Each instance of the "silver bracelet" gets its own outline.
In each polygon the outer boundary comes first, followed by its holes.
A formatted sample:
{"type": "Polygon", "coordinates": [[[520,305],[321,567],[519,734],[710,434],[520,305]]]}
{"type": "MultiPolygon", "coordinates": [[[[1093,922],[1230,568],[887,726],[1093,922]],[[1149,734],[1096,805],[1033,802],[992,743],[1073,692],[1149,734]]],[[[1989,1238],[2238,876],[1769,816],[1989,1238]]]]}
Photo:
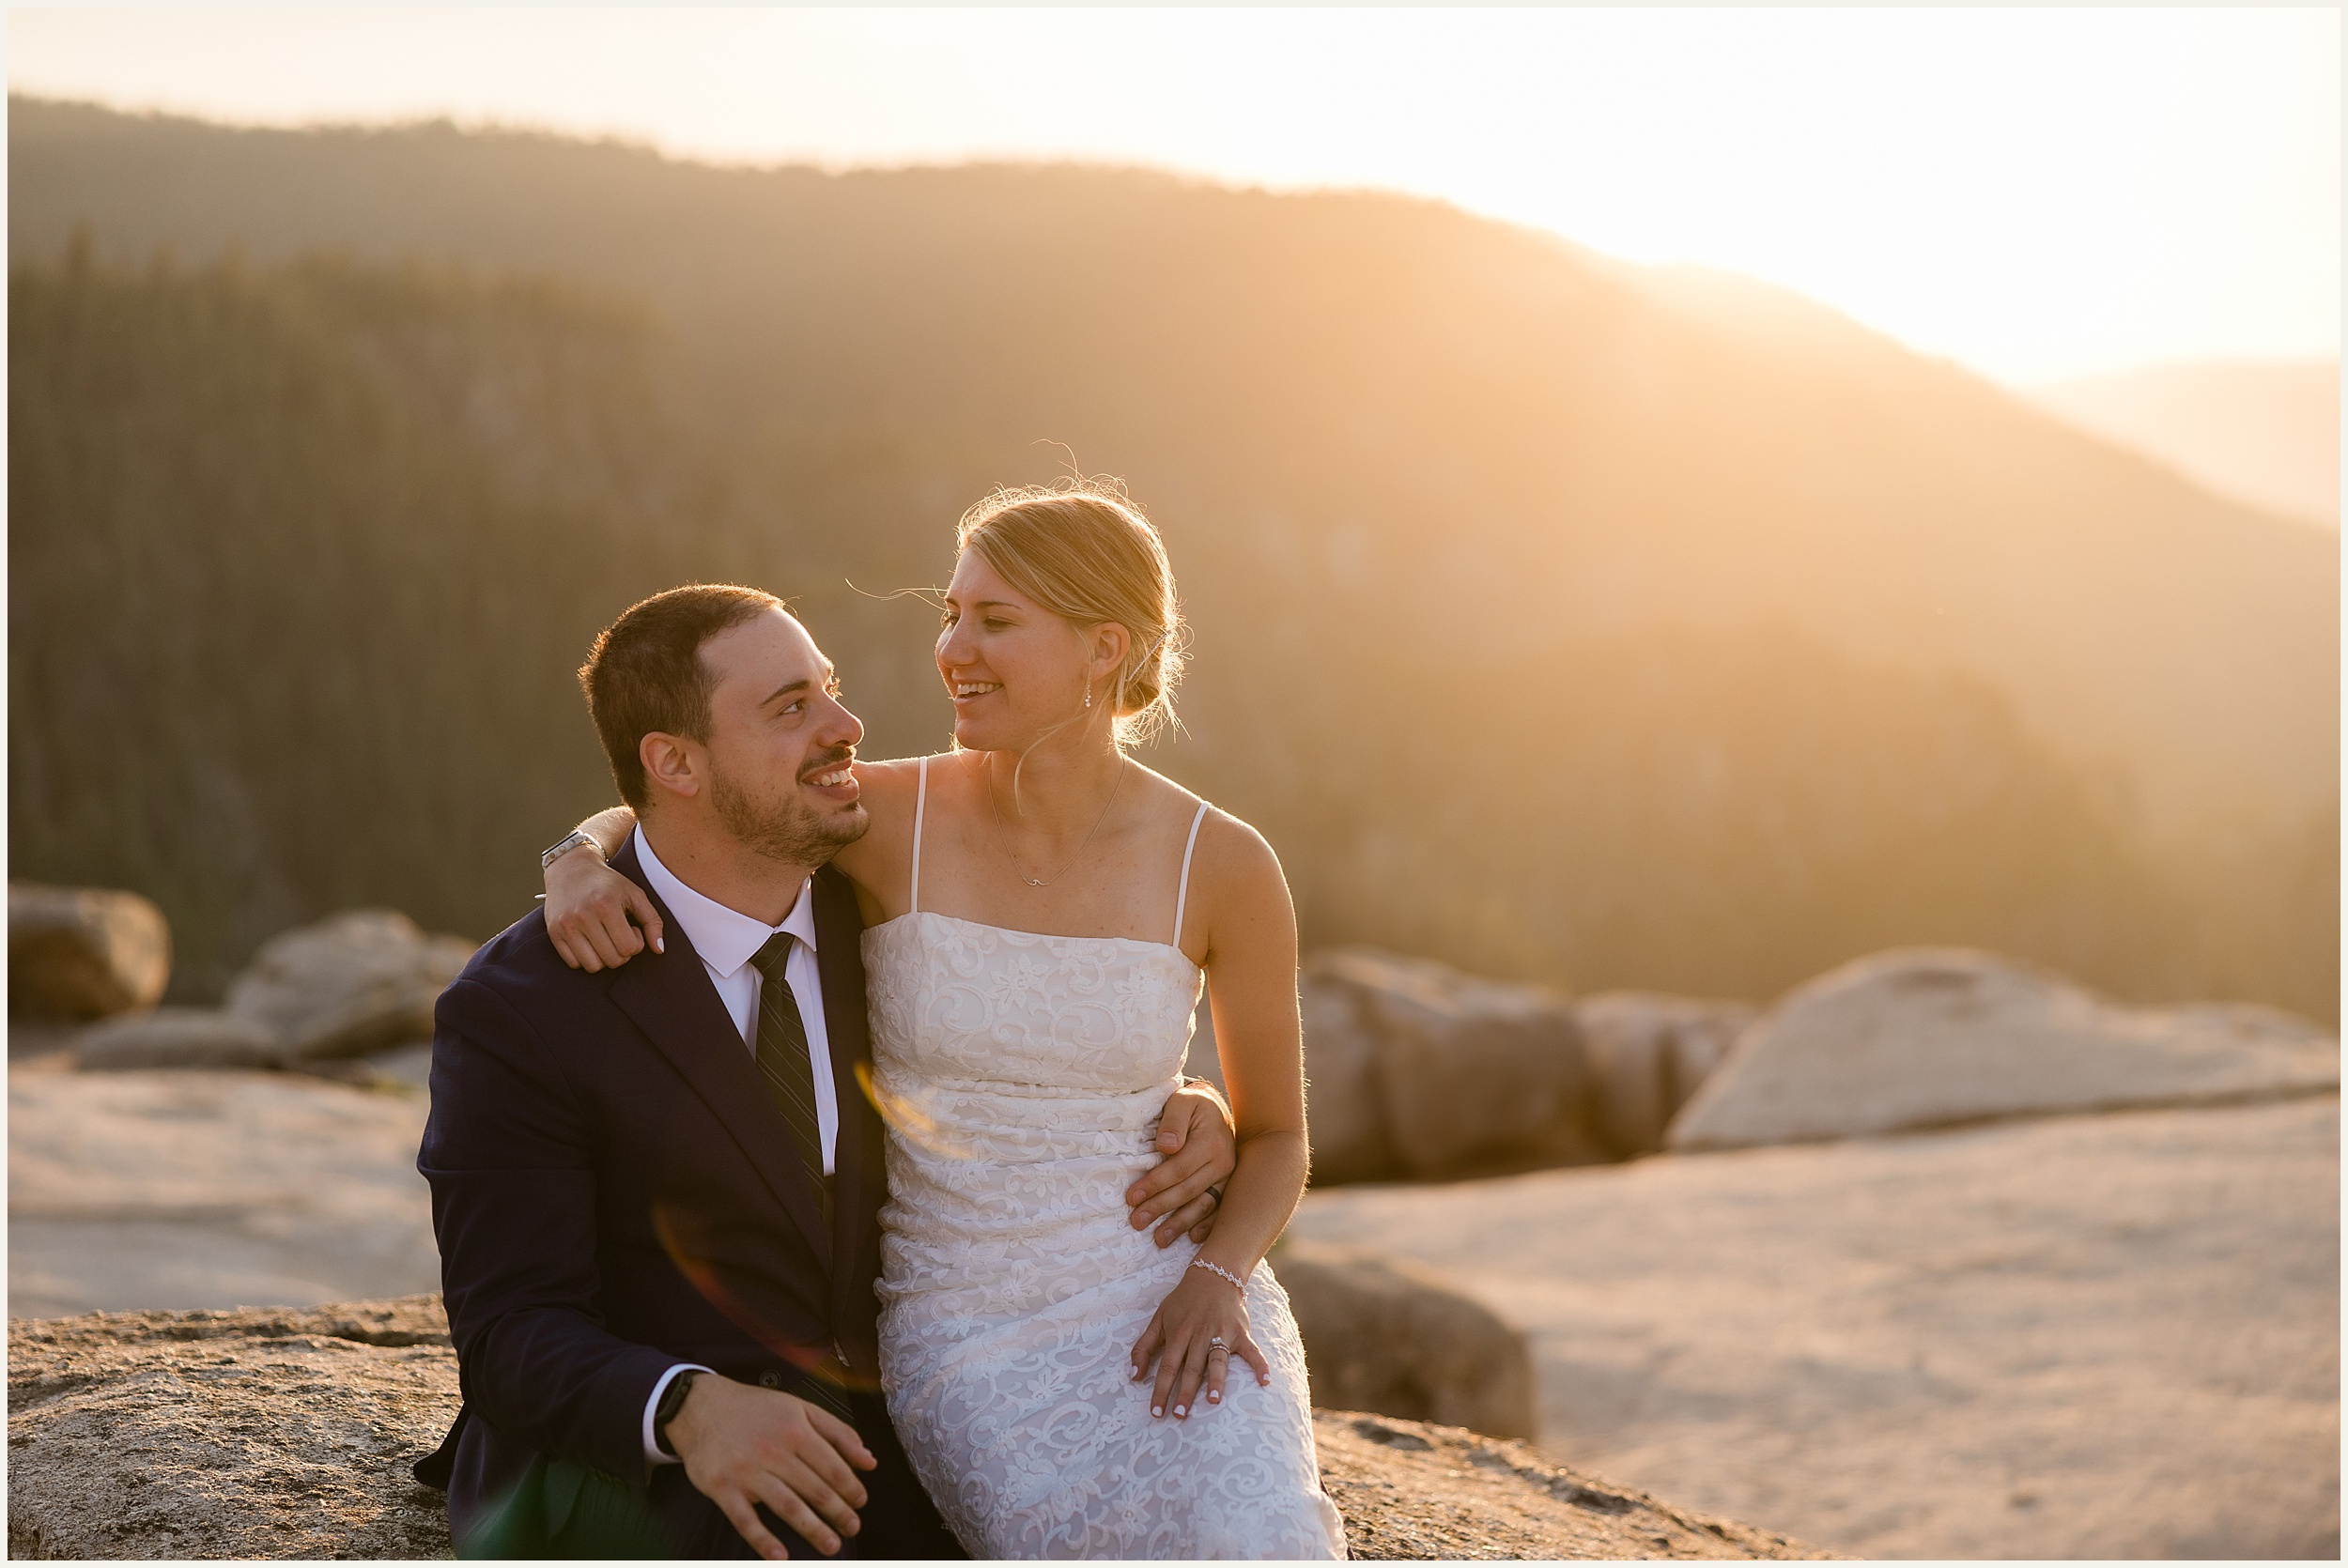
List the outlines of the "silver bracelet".
{"type": "Polygon", "coordinates": [[[1246,1282],[1228,1269],[1203,1257],[1194,1257],[1191,1268],[1207,1269],[1231,1284],[1244,1294],[1246,1282]]]}
{"type": "Polygon", "coordinates": [[[600,843],[592,836],[582,831],[575,831],[542,852],[542,871],[548,869],[555,861],[575,848],[586,846],[595,848],[599,859],[603,858],[600,843]]]}

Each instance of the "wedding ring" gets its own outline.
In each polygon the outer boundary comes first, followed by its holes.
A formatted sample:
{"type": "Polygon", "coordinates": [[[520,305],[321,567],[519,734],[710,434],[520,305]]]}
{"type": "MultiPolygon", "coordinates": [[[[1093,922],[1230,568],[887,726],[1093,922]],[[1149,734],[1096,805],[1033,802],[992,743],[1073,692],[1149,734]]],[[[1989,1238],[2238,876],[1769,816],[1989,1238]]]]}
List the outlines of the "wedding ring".
{"type": "Polygon", "coordinates": [[[1228,1347],[1226,1342],[1220,1335],[1211,1337],[1209,1348],[1211,1352],[1217,1350],[1223,1350],[1228,1353],[1228,1347]]]}

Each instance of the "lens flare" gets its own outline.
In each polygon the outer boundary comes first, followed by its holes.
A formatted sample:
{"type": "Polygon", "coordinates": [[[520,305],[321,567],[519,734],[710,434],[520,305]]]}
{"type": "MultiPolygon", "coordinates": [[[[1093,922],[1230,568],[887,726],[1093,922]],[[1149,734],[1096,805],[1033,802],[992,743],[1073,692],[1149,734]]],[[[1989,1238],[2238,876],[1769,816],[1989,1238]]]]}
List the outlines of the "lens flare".
{"type": "Polygon", "coordinates": [[[976,1151],[954,1139],[928,1107],[940,1091],[934,1086],[920,1085],[909,1094],[881,1084],[869,1064],[858,1061],[855,1070],[858,1084],[889,1130],[929,1152],[954,1159],[976,1159],[976,1151]]]}
{"type": "Polygon", "coordinates": [[[796,1369],[846,1391],[878,1392],[878,1383],[847,1367],[828,1344],[807,1344],[775,1327],[727,1285],[717,1268],[691,1238],[698,1226],[694,1215],[681,1206],[657,1201],[651,1207],[652,1224],[666,1255],[703,1298],[762,1347],[796,1369]]]}

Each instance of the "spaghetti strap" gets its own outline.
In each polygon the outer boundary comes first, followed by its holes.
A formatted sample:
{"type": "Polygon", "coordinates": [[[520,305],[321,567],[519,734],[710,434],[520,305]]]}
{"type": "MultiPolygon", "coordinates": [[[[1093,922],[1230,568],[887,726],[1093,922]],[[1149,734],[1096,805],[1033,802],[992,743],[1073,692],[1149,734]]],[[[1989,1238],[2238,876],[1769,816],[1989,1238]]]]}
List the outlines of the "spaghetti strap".
{"type": "Polygon", "coordinates": [[[1202,800],[1192,822],[1182,862],[1180,886],[1171,944],[1179,949],[1182,930],[1187,894],[1187,884],[1197,839],[1209,806],[1202,800]]]}
{"type": "Polygon", "coordinates": [[[909,899],[909,913],[919,913],[919,885],[921,844],[925,812],[927,778],[929,758],[925,755],[918,761],[919,775],[916,815],[914,823],[909,899]]]}

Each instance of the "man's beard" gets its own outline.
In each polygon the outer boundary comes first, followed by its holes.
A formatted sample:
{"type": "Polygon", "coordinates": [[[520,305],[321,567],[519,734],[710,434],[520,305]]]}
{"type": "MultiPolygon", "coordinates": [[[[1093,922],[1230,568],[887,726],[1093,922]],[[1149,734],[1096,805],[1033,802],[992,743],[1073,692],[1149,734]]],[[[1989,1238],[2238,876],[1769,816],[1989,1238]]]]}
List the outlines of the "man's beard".
{"type": "Polygon", "coordinates": [[[800,798],[795,786],[781,802],[768,802],[735,785],[727,773],[712,766],[711,799],[720,823],[738,842],[760,855],[792,865],[817,867],[828,863],[842,848],[859,839],[870,829],[870,815],[860,808],[821,817],[800,798]]]}

